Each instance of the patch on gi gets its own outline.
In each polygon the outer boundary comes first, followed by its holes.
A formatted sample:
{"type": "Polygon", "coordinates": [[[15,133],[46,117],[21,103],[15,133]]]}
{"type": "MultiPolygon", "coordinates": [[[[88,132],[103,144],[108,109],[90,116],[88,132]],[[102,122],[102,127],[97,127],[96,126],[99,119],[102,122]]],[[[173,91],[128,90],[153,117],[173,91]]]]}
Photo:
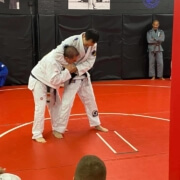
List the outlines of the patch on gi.
{"type": "Polygon", "coordinates": [[[4,67],[6,65],[2,64],[1,67],[4,67]]]}
{"type": "Polygon", "coordinates": [[[77,37],[73,40],[76,41],[78,40],[78,37],[77,37]]]}
{"type": "Polygon", "coordinates": [[[40,97],[40,100],[43,100],[43,97],[40,97]]]}
{"type": "Polygon", "coordinates": [[[97,117],[98,115],[98,111],[96,110],[95,109],[92,113],[93,118],[94,117],[97,117]]]}
{"type": "Polygon", "coordinates": [[[96,50],[92,51],[92,55],[95,56],[96,56],[96,51],[94,51],[96,50]]]}

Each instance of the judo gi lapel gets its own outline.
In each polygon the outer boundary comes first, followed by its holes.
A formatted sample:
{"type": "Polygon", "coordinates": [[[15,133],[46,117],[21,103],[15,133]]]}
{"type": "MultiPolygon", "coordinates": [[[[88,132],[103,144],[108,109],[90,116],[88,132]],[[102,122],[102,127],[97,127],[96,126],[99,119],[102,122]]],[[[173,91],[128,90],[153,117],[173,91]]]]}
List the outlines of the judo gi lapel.
{"type": "Polygon", "coordinates": [[[79,38],[80,44],[79,42],[80,48],[79,46],[80,52],[80,58],[77,63],[84,61],[86,61],[88,57],[91,50],[91,47],[88,47],[87,51],[85,53],[85,49],[83,44],[82,35],[83,34],[79,35],[82,36],[79,38]]]}
{"type": "Polygon", "coordinates": [[[156,38],[160,36],[160,31],[157,29],[156,33],[153,29],[152,32],[152,37],[156,38]]]}
{"type": "Polygon", "coordinates": [[[152,37],[155,38],[157,37],[157,33],[153,30],[152,31],[152,37]]]}
{"type": "Polygon", "coordinates": [[[161,31],[157,30],[157,37],[160,37],[160,32],[161,31]]]}
{"type": "Polygon", "coordinates": [[[90,53],[91,49],[91,47],[88,47],[87,51],[85,53],[85,49],[84,52],[84,56],[82,60],[80,61],[83,61],[87,60],[88,57],[90,53]]]}

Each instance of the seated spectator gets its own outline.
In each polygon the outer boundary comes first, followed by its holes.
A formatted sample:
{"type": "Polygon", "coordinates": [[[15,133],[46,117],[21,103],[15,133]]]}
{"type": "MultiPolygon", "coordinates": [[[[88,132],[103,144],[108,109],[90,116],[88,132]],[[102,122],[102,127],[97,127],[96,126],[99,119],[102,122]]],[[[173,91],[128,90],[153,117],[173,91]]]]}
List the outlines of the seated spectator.
{"type": "Polygon", "coordinates": [[[101,159],[96,156],[92,155],[87,155],[83,157],[82,157],[78,163],[75,171],[74,180],[106,180],[106,167],[104,163],[101,159]]]}
{"type": "Polygon", "coordinates": [[[6,78],[8,74],[8,70],[6,66],[2,63],[0,61],[0,87],[1,87],[5,84],[6,78]]]}
{"type": "Polygon", "coordinates": [[[21,180],[21,178],[13,174],[8,173],[4,172],[7,170],[5,168],[1,168],[0,166],[0,180],[21,180]]]}

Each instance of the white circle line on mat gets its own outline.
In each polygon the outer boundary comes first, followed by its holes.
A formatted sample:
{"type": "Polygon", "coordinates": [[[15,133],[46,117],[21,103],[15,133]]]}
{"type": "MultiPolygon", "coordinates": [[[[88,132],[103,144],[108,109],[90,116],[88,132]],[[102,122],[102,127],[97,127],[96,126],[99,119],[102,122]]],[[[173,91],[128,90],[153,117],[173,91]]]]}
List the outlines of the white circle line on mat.
{"type": "MultiPolygon", "coordinates": [[[[166,118],[162,118],[158,117],[150,116],[138,114],[121,113],[98,113],[101,115],[115,115],[126,116],[139,117],[153,119],[164,121],[165,121],[169,122],[170,120],[166,118]]],[[[33,123],[33,121],[31,122],[25,123],[10,129],[0,134],[0,138],[1,138],[9,133],[18,129],[25,126],[29,125],[33,123]]],[[[83,114],[74,114],[70,115],[71,117],[75,116],[79,116],[86,115],[86,113],[81,113],[83,114]]],[[[51,119],[49,118],[45,118],[45,120],[51,119]]]]}

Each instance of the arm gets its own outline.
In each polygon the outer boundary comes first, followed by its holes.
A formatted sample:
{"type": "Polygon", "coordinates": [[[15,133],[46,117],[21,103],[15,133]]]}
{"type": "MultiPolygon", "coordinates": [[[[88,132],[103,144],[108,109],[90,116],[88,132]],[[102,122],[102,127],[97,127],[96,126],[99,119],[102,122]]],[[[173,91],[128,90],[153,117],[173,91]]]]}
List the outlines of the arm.
{"type": "Polygon", "coordinates": [[[165,38],[165,36],[164,31],[160,30],[158,33],[158,38],[157,36],[156,41],[160,43],[164,42],[165,38]]]}
{"type": "Polygon", "coordinates": [[[60,70],[59,65],[55,63],[54,64],[50,65],[52,64],[48,64],[47,72],[45,73],[47,73],[47,77],[46,77],[49,82],[53,85],[58,86],[71,78],[71,74],[70,74],[73,70],[75,68],[74,65],[69,65],[71,64],[66,65],[66,68],[64,70],[60,70]]]}
{"type": "Polygon", "coordinates": [[[153,37],[152,36],[151,31],[148,31],[147,34],[147,42],[150,43],[157,43],[156,39],[153,37]]]}
{"type": "Polygon", "coordinates": [[[96,49],[97,45],[95,44],[92,48],[90,53],[86,61],[81,62],[76,65],[76,67],[78,71],[78,73],[80,76],[85,73],[92,68],[95,62],[96,56],[96,49]]]}

